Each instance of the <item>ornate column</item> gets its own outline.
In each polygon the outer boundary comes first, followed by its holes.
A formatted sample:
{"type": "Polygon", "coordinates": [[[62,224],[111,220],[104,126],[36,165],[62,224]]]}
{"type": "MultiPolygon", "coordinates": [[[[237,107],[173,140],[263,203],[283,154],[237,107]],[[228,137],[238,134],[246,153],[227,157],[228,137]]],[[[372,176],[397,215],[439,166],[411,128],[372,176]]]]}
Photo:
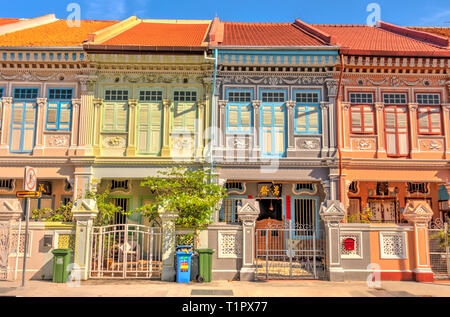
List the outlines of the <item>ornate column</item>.
{"type": "Polygon", "coordinates": [[[37,116],[35,130],[35,144],[33,150],[33,155],[43,155],[44,146],[43,143],[43,138],[45,123],[45,110],[47,103],[47,99],[45,98],[38,98],[36,99],[37,107],[37,116]]]}
{"type": "Polygon", "coordinates": [[[138,101],[137,99],[129,99],[128,102],[129,109],[128,124],[128,136],[126,152],[126,156],[135,156],[136,150],[136,143],[135,139],[136,129],[136,108],[138,101]]]}
{"type": "Polygon", "coordinates": [[[350,142],[350,130],[349,128],[351,123],[350,114],[350,110],[351,104],[348,102],[343,102],[342,101],[341,106],[343,112],[341,126],[339,127],[340,131],[338,132],[340,132],[336,137],[336,138],[340,137],[341,139],[341,148],[345,149],[349,148],[350,142]]]}
{"type": "Polygon", "coordinates": [[[377,135],[377,157],[386,157],[386,152],[384,138],[384,103],[378,102],[376,103],[375,104],[375,109],[376,127],[375,127],[377,135]]]}
{"type": "Polygon", "coordinates": [[[260,143],[261,138],[260,123],[260,114],[261,100],[254,100],[252,101],[253,113],[253,122],[254,138],[252,154],[251,156],[254,158],[259,159],[261,150],[260,143]]]}
{"type": "Polygon", "coordinates": [[[242,267],[240,271],[240,281],[250,281],[255,280],[255,223],[260,213],[259,206],[258,202],[254,199],[242,199],[242,207],[238,207],[238,216],[242,223],[243,236],[242,259],[242,267]]]}
{"type": "Polygon", "coordinates": [[[206,100],[202,100],[197,102],[197,110],[198,108],[197,115],[197,139],[195,143],[197,144],[197,147],[195,155],[196,159],[200,159],[204,158],[203,154],[204,144],[204,139],[205,122],[205,118],[204,114],[206,105],[206,100]]]}
{"type": "Polygon", "coordinates": [[[85,133],[84,131],[80,131],[80,117],[81,99],[72,99],[72,108],[71,129],[70,146],[69,151],[69,155],[74,155],[78,154],[82,155],[82,153],[76,153],[78,152],[79,140],[81,133],[85,133]]]}
{"type": "Polygon", "coordinates": [[[93,133],[92,143],[93,149],[93,154],[94,156],[98,156],[100,155],[100,151],[101,129],[101,115],[103,100],[102,98],[95,98],[93,99],[94,111],[94,121],[93,128],[91,133],[93,133]]]}
{"type": "Polygon", "coordinates": [[[168,99],[164,99],[163,102],[163,124],[162,128],[163,132],[163,143],[161,151],[161,156],[166,157],[170,157],[171,153],[170,148],[170,110],[172,102],[168,99]]]}
{"type": "Polygon", "coordinates": [[[8,144],[8,137],[9,133],[8,133],[11,129],[12,108],[13,98],[11,97],[3,97],[1,101],[2,103],[2,110],[0,120],[2,120],[1,123],[0,149],[0,150],[4,149],[7,150],[9,149],[8,144]]]}
{"type": "Polygon", "coordinates": [[[78,138],[78,147],[80,150],[79,154],[77,149],[77,154],[84,155],[82,154],[93,155],[93,140],[95,132],[95,109],[93,104],[94,96],[94,89],[96,84],[97,76],[89,75],[80,75],[76,77],[79,79],[79,83],[81,94],[81,103],[79,111],[79,126],[78,130],[80,131],[78,138]]]}
{"type": "Polygon", "coordinates": [[[218,132],[218,135],[216,136],[217,140],[217,147],[223,152],[225,143],[226,123],[226,109],[228,101],[226,100],[220,100],[218,101],[219,109],[218,126],[216,131],[218,132]]]}
{"type": "MultiPolygon", "coordinates": [[[[331,122],[329,114],[329,108],[333,105],[329,102],[320,102],[321,116],[321,125],[322,129],[321,133],[322,141],[322,146],[321,157],[328,157],[332,154],[330,152],[329,154],[330,146],[332,144],[332,139],[338,137],[338,130],[332,129],[331,122]]],[[[336,146],[331,146],[332,147],[336,148],[336,146]]]]}
{"type": "Polygon", "coordinates": [[[295,152],[295,148],[294,127],[294,110],[296,103],[295,101],[291,100],[290,100],[286,102],[287,118],[287,131],[284,132],[287,133],[287,156],[288,158],[290,153],[294,154],[293,157],[296,154],[291,152],[295,152]]]}
{"type": "Polygon", "coordinates": [[[176,275],[175,267],[174,263],[175,259],[175,221],[178,217],[178,213],[169,213],[162,209],[158,212],[162,222],[161,228],[162,226],[162,273],[161,280],[171,282],[175,281],[176,275]]]}
{"type": "Polygon", "coordinates": [[[417,112],[418,104],[416,103],[409,103],[408,105],[409,111],[410,141],[409,139],[411,146],[411,153],[419,152],[418,151],[418,139],[417,118],[417,112]]]}
{"type": "Polygon", "coordinates": [[[445,155],[447,159],[450,157],[450,104],[444,104],[442,105],[443,115],[443,130],[445,138],[445,155]]]}
{"type": "Polygon", "coordinates": [[[79,276],[81,280],[87,280],[89,275],[89,269],[91,266],[91,243],[93,222],[98,212],[96,201],[92,199],[80,199],[75,202],[72,211],[74,221],[76,224],[76,235],[74,255],[74,265],[72,275],[79,276]]]}
{"type": "Polygon", "coordinates": [[[431,282],[434,280],[434,276],[431,267],[430,261],[428,223],[431,221],[433,214],[431,207],[424,201],[415,201],[410,203],[406,206],[403,214],[408,223],[414,227],[414,231],[412,236],[413,240],[409,245],[413,245],[413,250],[408,253],[410,254],[414,254],[414,267],[413,271],[415,276],[415,280],[421,282],[431,282]]]}
{"type": "Polygon", "coordinates": [[[326,255],[327,267],[329,271],[329,281],[344,281],[344,271],[341,264],[340,233],[340,222],[345,218],[345,210],[341,202],[336,200],[328,200],[322,204],[320,211],[320,217],[324,222],[325,228],[326,250],[326,255]]]}

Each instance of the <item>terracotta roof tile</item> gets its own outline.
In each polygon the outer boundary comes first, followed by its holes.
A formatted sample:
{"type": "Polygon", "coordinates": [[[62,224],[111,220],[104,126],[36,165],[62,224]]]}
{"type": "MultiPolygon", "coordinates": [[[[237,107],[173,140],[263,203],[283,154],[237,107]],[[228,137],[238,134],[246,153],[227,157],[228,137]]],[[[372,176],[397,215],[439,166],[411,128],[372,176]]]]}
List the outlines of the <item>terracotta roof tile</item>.
{"type": "Polygon", "coordinates": [[[292,23],[246,23],[224,22],[224,39],[221,45],[234,46],[323,46],[324,43],[312,35],[300,29],[299,27],[292,23]]]}
{"type": "Polygon", "coordinates": [[[431,33],[441,36],[444,36],[450,38],[450,27],[407,27],[407,28],[419,31],[431,33]]]}
{"type": "Polygon", "coordinates": [[[407,55],[418,55],[422,54],[429,55],[441,54],[439,53],[448,54],[449,50],[405,36],[394,33],[380,28],[361,25],[313,25],[317,28],[331,35],[336,36],[338,44],[342,47],[355,51],[359,51],[359,55],[365,52],[369,54],[384,53],[391,53],[407,55]]]}
{"type": "Polygon", "coordinates": [[[62,47],[81,46],[83,42],[87,39],[89,34],[116,23],[115,21],[100,21],[82,20],[80,26],[81,27],[68,27],[66,20],[59,20],[54,22],[39,26],[19,31],[6,34],[0,36],[0,47],[11,46],[34,47],[62,47]]]}
{"type": "Polygon", "coordinates": [[[209,23],[185,23],[181,22],[173,23],[168,23],[146,22],[144,21],[127,30],[120,33],[116,36],[107,40],[100,44],[105,45],[145,46],[178,47],[197,47],[201,46],[205,38],[210,25],[209,23]]]}

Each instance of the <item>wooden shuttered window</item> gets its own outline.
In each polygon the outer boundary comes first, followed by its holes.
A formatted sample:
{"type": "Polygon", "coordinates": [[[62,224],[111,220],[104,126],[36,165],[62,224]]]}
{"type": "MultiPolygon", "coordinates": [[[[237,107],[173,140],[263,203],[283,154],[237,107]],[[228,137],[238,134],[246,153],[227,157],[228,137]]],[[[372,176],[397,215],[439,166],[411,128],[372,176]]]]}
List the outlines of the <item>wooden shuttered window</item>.
{"type": "Polygon", "coordinates": [[[420,106],[417,111],[418,119],[418,130],[419,134],[437,134],[437,135],[441,134],[442,129],[441,128],[441,112],[439,107],[432,107],[420,106]]]}
{"type": "Polygon", "coordinates": [[[197,112],[196,109],[196,103],[192,102],[175,102],[172,112],[172,128],[174,131],[194,133],[195,131],[195,124],[197,112]]]}
{"type": "Polygon", "coordinates": [[[151,154],[159,154],[161,146],[162,126],[162,103],[140,103],[138,110],[138,150],[140,153],[151,154]]]}
{"type": "Polygon", "coordinates": [[[375,132],[374,115],[373,107],[369,105],[353,105],[350,110],[351,120],[351,133],[366,134],[372,134],[375,132]]]}
{"type": "Polygon", "coordinates": [[[240,132],[247,133],[251,132],[252,122],[252,109],[251,105],[252,95],[252,91],[237,91],[231,90],[227,92],[228,99],[227,112],[227,131],[231,133],[238,133],[240,132]]]}
{"type": "Polygon", "coordinates": [[[126,132],[128,123],[128,105],[121,103],[106,103],[103,108],[103,131],[126,132]]]}
{"type": "Polygon", "coordinates": [[[320,102],[320,96],[319,92],[306,92],[300,91],[295,93],[295,99],[296,103],[295,112],[295,119],[294,123],[295,127],[295,133],[304,134],[317,134],[321,133],[321,114],[319,102],[320,102]]]}
{"type": "Polygon", "coordinates": [[[407,156],[409,152],[409,147],[408,122],[407,107],[402,107],[390,106],[385,108],[385,123],[386,145],[386,150],[388,155],[393,156],[407,156]]]}
{"type": "Polygon", "coordinates": [[[12,125],[10,148],[11,152],[31,152],[34,146],[34,138],[36,119],[36,104],[32,102],[16,102],[13,104],[12,125]]]}

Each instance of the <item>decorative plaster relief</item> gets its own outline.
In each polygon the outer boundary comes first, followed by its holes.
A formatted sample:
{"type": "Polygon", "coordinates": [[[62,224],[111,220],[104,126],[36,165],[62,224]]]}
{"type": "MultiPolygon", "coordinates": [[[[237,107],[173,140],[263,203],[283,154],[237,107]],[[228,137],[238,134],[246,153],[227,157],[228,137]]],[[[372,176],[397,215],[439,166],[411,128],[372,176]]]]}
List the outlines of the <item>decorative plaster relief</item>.
{"type": "Polygon", "coordinates": [[[441,151],[443,147],[443,143],[442,140],[420,140],[419,142],[421,151],[441,151]]]}
{"type": "Polygon", "coordinates": [[[69,145],[69,135],[52,135],[50,136],[46,136],[46,139],[48,143],[48,146],[53,147],[68,147],[69,145]]]}
{"type": "Polygon", "coordinates": [[[407,258],[406,241],[406,232],[380,232],[379,237],[381,254],[380,258],[385,259],[403,259],[407,258]]]}
{"type": "Polygon", "coordinates": [[[126,146],[126,141],[125,137],[117,136],[107,136],[109,137],[104,137],[103,142],[103,146],[109,148],[122,148],[126,146]]]}
{"type": "Polygon", "coordinates": [[[352,138],[351,141],[353,150],[366,151],[370,151],[375,150],[375,140],[371,139],[352,138]]]}
{"type": "Polygon", "coordinates": [[[318,150],[320,147],[320,141],[316,139],[307,139],[309,140],[302,139],[298,139],[297,142],[297,148],[299,148],[309,150],[318,150]]]}

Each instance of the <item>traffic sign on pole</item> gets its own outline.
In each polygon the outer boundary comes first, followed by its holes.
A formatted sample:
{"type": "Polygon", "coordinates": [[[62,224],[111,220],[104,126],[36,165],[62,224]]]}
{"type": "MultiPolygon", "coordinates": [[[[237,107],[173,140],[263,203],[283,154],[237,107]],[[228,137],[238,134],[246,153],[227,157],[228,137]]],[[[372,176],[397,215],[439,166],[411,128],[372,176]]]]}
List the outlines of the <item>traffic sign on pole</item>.
{"type": "Polygon", "coordinates": [[[37,191],[18,191],[20,192],[16,192],[16,198],[40,198],[41,196],[41,192],[37,191]]]}
{"type": "Polygon", "coordinates": [[[25,167],[24,187],[25,192],[26,191],[30,191],[32,192],[36,191],[37,187],[37,170],[31,167],[27,167],[29,166],[25,167]]]}

